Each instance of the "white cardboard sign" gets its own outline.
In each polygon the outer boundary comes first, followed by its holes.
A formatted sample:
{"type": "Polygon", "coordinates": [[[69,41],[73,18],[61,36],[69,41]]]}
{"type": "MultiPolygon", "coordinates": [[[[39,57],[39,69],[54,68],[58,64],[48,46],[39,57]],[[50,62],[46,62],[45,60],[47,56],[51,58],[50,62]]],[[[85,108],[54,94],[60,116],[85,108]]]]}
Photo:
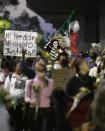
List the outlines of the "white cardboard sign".
{"type": "Polygon", "coordinates": [[[17,56],[21,57],[22,55],[22,49],[25,49],[26,51],[26,57],[35,57],[37,52],[37,46],[36,42],[35,42],[38,36],[37,32],[33,32],[19,31],[10,30],[6,30],[5,32],[5,36],[6,40],[4,43],[4,51],[3,51],[5,56],[17,56]]]}

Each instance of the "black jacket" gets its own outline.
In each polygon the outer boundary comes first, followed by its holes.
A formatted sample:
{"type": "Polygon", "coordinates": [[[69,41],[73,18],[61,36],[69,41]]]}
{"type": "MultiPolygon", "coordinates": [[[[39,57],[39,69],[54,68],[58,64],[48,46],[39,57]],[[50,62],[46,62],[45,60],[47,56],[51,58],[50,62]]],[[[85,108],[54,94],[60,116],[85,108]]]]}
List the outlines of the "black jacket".
{"type": "Polygon", "coordinates": [[[95,82],[95,79],[90,77],[88,74],[84,75],[79,74],[74,76],[73,76],[68,82],[66,86],[66,94],[69,100],[73,100],[73,97],[77,95],[80,91],[81,87],[84,87],[90,90],[92,92],[90,94],[83,99],[83,101],[86,101],[91,98],[92,100],[94,93],[94,89],[96,88],[93,83],[95,82]]]}

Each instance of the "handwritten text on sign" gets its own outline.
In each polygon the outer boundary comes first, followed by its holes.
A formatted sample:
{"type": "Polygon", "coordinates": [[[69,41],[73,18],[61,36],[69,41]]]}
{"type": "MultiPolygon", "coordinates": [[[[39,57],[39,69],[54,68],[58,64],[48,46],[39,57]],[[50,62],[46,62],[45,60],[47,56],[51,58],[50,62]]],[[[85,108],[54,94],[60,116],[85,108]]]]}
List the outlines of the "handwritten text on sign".
{"type": "Polygon", "coordinates": [[[18,31],[7,30],[5,31],[5,35],[6,41],[4,43],[4,55],[7,56],[22,56],[22,49],[24,48],[26,51],[26,57],[34,57],[36,56],[37,48],[37,44],[35,42],[37,38],[37,34],[38,35],[36,32],[32,32],[18,31]]]}

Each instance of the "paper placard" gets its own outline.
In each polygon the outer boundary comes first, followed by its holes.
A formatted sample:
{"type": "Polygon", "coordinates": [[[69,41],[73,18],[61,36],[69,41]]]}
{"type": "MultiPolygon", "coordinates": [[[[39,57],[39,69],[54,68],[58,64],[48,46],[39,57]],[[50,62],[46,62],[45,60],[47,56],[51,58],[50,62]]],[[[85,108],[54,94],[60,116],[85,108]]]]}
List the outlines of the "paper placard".
{"type": "Polygon", "coordinates": [[[5,33],[5,37],[6,41],[4,43],[4,51],[3,51],[5,56],[20,56],[18,57],[22,56],[22,49],[24,48],[26,51],[26,57],[35,57],[37,52],[37,44],[35,42],[38,36],[37,32],[33,32],[19,31],[10,30],[6,30],[5,33]]]}

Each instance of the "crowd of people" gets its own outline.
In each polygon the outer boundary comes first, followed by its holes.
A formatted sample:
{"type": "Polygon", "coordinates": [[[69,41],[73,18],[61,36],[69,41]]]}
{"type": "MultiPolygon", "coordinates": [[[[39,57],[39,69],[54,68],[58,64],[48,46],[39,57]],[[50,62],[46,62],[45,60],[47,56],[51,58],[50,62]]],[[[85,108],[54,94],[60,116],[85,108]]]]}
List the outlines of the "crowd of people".
{"type": "Polygon", "coordinates": [[[105,118],[104,116],[105,110],[105,103],[104,99],[105,95],[105,47],[102,52],[98,53],[90,50],[90,53],[81,52],[78,56],[69,57],[67,53],[65,52],[60,53],[56,60],[52,61],[48,61],[45,56],[43,56],[41,52],[37,52],[36,58],[25,58],[26,51],[24,49],[22,52],[22,58],[17,57],[13,57],[0,55],[0,92],[3,88],[8,93],[15,102],[12,106],[12,104],[8,107],[5,106],[5,102],[2,100],[0,100],[0,131],[105,131],[105,126],[104,122],[105,118]],[[52,75],[53,70],[62,70],[63,68],[67,68],[73,71],[75,75],[69,78],[67,83],[65,83],[65,88],[58,87],[54,87],[54,81],[52,75]]]}

